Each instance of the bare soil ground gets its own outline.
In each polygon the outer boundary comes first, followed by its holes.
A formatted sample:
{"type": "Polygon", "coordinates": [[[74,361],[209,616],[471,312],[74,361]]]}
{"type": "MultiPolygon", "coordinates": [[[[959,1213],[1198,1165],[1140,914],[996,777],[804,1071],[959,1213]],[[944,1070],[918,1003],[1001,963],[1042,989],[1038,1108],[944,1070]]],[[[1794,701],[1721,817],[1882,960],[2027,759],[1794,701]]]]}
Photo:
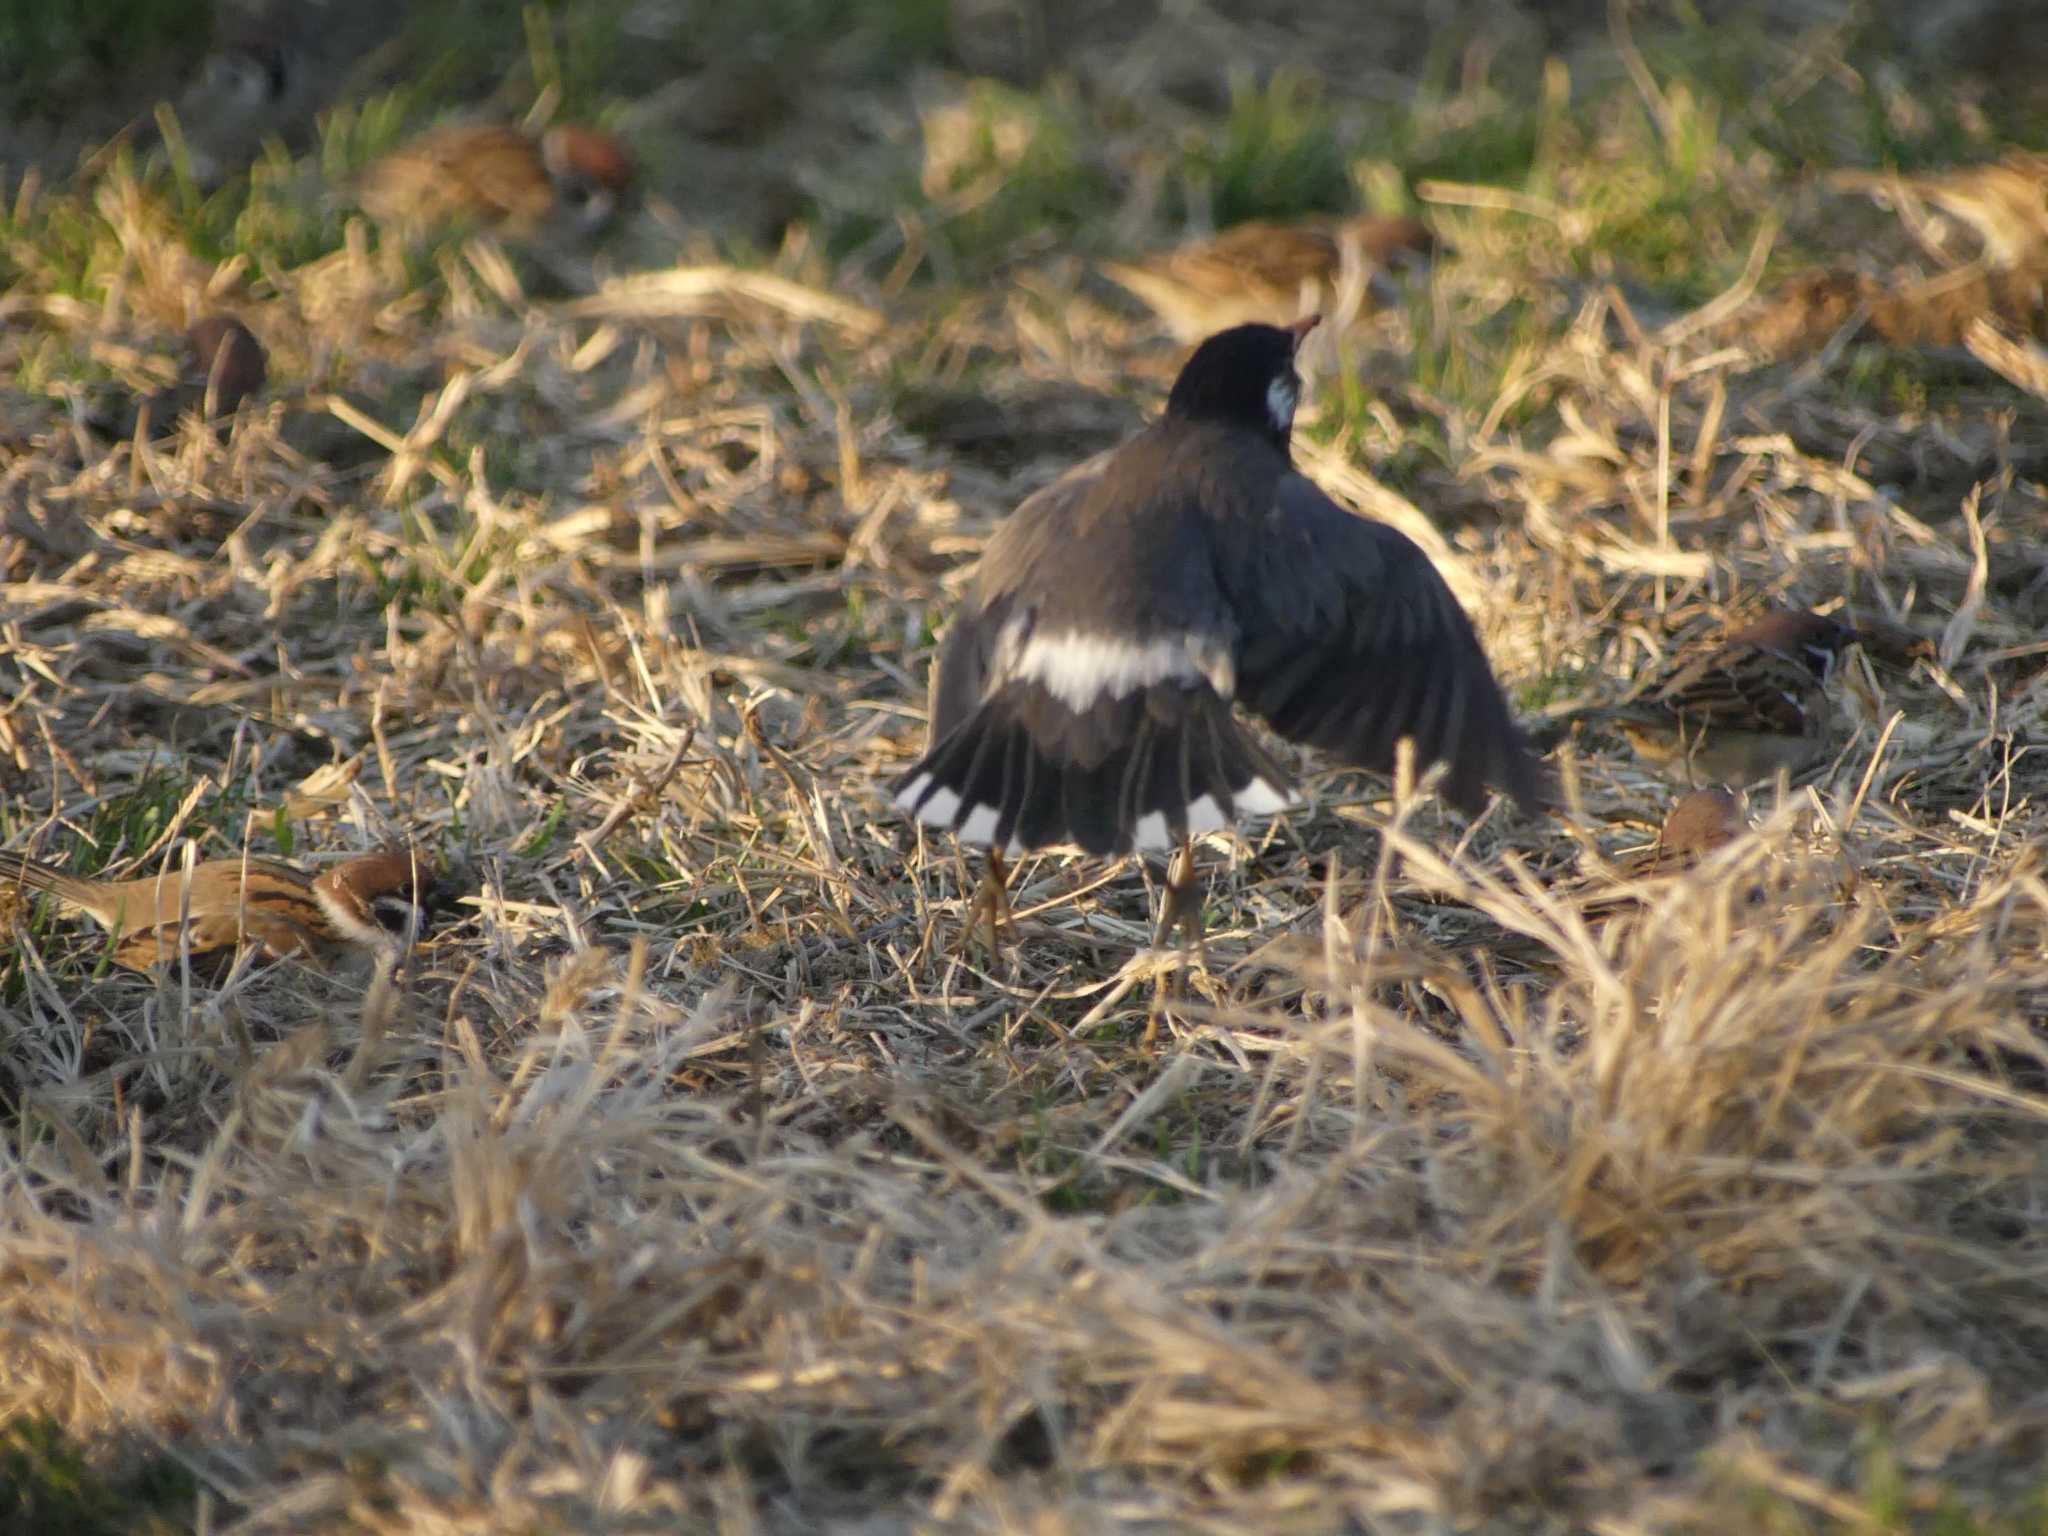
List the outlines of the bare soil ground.
{"type": "Polygon", "coordinates": [[[1330,8],[953,10],[928,43],[812,41],[820,98],[730,132],[616,99],[534,44],[519,76],[636,133],[653,189],[595,292],[559,294],[487,243],[457,240],[403,261],[297,182],[432,114],[411,96],[348,106],[299,157],[211,198],[138,159],[10,196],[0,255],[0,837],[74,869],[132,871],[245,849],[312,862],[410,838],[465,895],[394,974],[256,961],[144,977],[107,968],[91,928],[25,904],[0,981],[0,1523],[91,1532],[2048,1530],[2048,916],[2039,801],[2048,784],[2048,421],[2041,401],[1956,352],[1891,348],[1846,317],[1809,351],[1756,356],[1753,297],[1814,260],[1892,271],[1922,258],[1890,214],[1820,187],[1827,167],[1987,158],[2031,124],[1981,75],[1858,13],[1789,4],[1724,18],[1389,6],[1383,35],[1330,8]],[[1456,249],[1411,301],[1322,352],[1297,457],[1330,492],[1425,543],[1526,712],[1615,697],[1680,642],[1766,600],[1841,608],[1924,636],[1932,657],[1850,667],[1837,752],[1796,786],[1757,795],[1752,833],[1618,917],[1592,922],[1573,898],[1650,840],[1674,792],[1595,739],[1568,760],[1569,818],[1461,817],[1354,773],[1316,774],[1312,807],[1204,849],[1207,963],[1151,1039],[1150,871],[1052,855],[1022,863],[1011,949],[957,948],[967,902],[955,850],[890,812],[882,786],[918,752],[931,642],[983,537],[1020,496],[1155,411],[1178,351],[1087,265],[1234,216],[1362,199],[1426,212],[1456,249]],[[119,401],[167,377],[181,326],[208,308],[241,313],[271,349],[272,384],[227,433],[118,436],[119,401]],[[729,184],[796,207],[790,236],[763,242],[729,184]]]}

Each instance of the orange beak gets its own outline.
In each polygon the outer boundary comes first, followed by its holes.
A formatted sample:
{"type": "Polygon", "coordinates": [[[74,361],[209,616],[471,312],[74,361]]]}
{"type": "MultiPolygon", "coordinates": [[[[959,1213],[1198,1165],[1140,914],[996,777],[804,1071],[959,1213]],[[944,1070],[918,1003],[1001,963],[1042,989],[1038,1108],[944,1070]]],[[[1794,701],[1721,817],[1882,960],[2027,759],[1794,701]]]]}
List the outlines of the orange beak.
{"type": "Polygon", "coordinates": [[[1297,351],[1312,330],[1321,322],[1320,313],[1306,316],[1283,328],[1294,336],[1294,345],[1297,351]]]}

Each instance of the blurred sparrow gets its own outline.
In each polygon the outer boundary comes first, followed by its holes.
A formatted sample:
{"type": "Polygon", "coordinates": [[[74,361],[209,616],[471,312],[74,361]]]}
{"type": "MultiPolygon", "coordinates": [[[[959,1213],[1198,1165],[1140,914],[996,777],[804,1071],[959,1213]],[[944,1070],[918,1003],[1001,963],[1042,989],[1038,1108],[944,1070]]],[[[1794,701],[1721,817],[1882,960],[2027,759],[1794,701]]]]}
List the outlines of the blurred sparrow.
{"type": "Polygon", "coordinates": [[[593,128],[564,124],[550,128],[537,140],[515,129],[497,125],[451,124],[431,129],[371,164],[358,180],[354,194],[363,209],[402,239],[412,239],[437,228],[470,224],[518,241],[587,242],[611,220],[634,177],[631,156],[617,139],[593,128]]]}
{"type": "Polygon", "coordinates": [[[1766,358],[1818,350],[1852,321],[1859,321],[1871,336],[1898,347],[1950,347],[1967,345],[1974,325],[1980,319],[1999,320],[2024,335],[2048,335],[2048,246],[2014,266],[1958,269],[1932,278],[1891,281],[1845,268],[1816,268],[1795,274],[1739,311],[1726,324],[1726,339],[1766,358]]]}
{"type": "Polygon", "coordinates": [[[1104,263],[1101,271],[1148,304],[1183,343],[1236,324],[1257,321],[1280,324],[1319,310],[1339,326],[1392,296],[1388,275],[1420,267],[1437,251],[1433,232],[1416,218],[1375,216],[1329,217],[1286,222],[1252,221],[1233,226],[1212,239],[1189,244],[1133,264],[1104,263]]]}
{"type": "Polygon", "coordinates": [[[233,415],[245,399],[263,387],[267,376],[267,355],[261,343],[242,322],[230,316],[207,315],[194,322],[186,331],[187,357],[178,388],[196,392],[196,403],[207,420],[233,415]]]}
{"type": "MultiPolygon", "coordinates": [[[[1747,831],[1745,800],[1724,786],[1714,785],[1687,792],[1670,809],[1654,844],[1555,884],[1551,894],[1590,929],[1601,930],[1611,920],[1657,907],[1675,881],[1747,831]]],[[[1490,962],[1507,961],[1554,974],[1571,961],[1554,940],[1516,932],[1500,932],[1484,948],[1490,962]]],[[[1740,909],[1753,908],[1763,899],[1764,892],[1746,879],[1737,894],[1740,909]]],[[[1693,921],[1700,897],[1684,892],[1681,922],[1693,921]]]]}
{"type": "Polygon", "coordinates": [[[1912,175],[1883,172],[1839,171],[1829,178],[1836,190],[1868,192],[1880,205],[1896,209],[1913,224],[1913,212],[1929,205],[1968,226],[1980,239],[1985,264],[2000,271],[2015,268],[2048,252],[2048,155],[2015,150],[1995,162],[1912,175]]]}
{"type": "Polygon", "coordinates": [[[195,322],[185,334],[185,353],[177,379],[139,400],[125,391],[114,391],[90,407],[87,418],[95,427],[123,440],[132,437],[147,415],[147,433],[154,438],[166,435],[190,412],[209,422],[223,422],[234,415],[244,400],[261,389],[267,379],[267,355],[261,343],[241,321],[225,315],[207,315],[195,322]]]}
{"type": "Polygon", "coordinates": [[[1806,611],[1776,611],[1731,634],[1716,646],[1685,653],[1639,696],[1615,706],[1576,711],[1547,723],[1539,739],[1554,740],[1580,720],[1610,723],[1620,730],[1642,761],[1682,782],[1746,784],[1804,767],[1818,754],[1830,713],[1826,691],[1840,652],[1860,638],[1855,630],[1806,611]]]}
{"type": "Polygon", "coordinates": [[[191,175],[201,188],[211,189],[248,162],[265,134],[278,132],[291,96],[306,73],[286,33],[265,18],[252,17],[223,31],[175,103],[174,114],[185,141],[191,175]]]}
{"type": "Polygon", "coordinates": [[[196,865],[188,882],[182,869],[123,881],[99,881],[75,876],[16,853],[0,851],[0,885],[51,894],[66,908],[89,915],[114,937],[113,960],[124,967],[142,971],[176,958],[182,948],[196,955],[254,942],[271,958],[314,955],[324,945],[335,943],[395,955],[421,907],[414,860],[409,853],[387,850],[357,856],[313,876],[280,862],[262,858],[208,860],[196,865]]]}
{"type": "Polygon", "coordinates": [[[402,82],[403,7],[338,4],[319,0],[232,0],[210,6],[214,27],[211,47],[176,98],[174,115],[188,153],[190,172],[199,186],[209,190],[246,169],[266,141],[278,141],[295,153],[309,147],[317,136],[319,114],[333,102],[359,100],[402,82]]]}
{"type": "Polygon", "coordinates": [[[1818,350],[1851,321],[1871,313],[1885,289],[1876,278],[1845,268],[1816,267],[1794,273],[1768,292],[1760,293],[1727,321],[1721,333],[1726,340],[1766,359],[1818,350]]]}
{"type": "Polygon", "coordinates": [[[1745,829],[1743,799],[1724,786],[1714,785],[1690,791],[1678,800],[1667,815],[1656,843],[1619,862],[1616,871],[1624,883],[1619,888],[1601,880],[1595,893],[1579,902],[1579,910],[1590,919],[1597,919],[1640,906],[1645,898],[1641,883],[1662,881],[1692,868],[1721,847],[1727,846],[1745,829]]]}
{"type": "Polygon", "coordinates": [[[1733,841],[1743,828],[1743,806],[1739,795],[1719,784],[1692,790],[1677,801],[1668,814],[1655,844],[1624,863],[1623,871],[1632,878],[1655,877],[1691,868],[1717,849],[1733,841]]]}

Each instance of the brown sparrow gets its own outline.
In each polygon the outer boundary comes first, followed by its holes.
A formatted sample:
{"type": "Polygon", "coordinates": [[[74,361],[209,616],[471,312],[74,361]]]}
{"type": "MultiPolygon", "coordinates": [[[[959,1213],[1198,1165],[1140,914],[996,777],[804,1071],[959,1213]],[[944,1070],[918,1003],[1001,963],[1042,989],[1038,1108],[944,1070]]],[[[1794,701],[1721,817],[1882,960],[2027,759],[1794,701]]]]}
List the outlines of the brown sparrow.
{"type": "MultiPolygon", "coordinates": [[[[1692,790],[1677,801],[1667,815],[1656,842],[1620,862],[1616,871],[1624,884],[1617,888],[1601,880],[1595,893],[1579,901],[1579,910],[1591,919],[1598,919],[1641,906],[1645,894],[1639,887],[1646,882],[1660,882],[1692,868],[1721,847],[1727,846],[1745,829],[1743,799],[1724,786],[1714,785],[1692,790]]],[[[1591,882],[1581,882],[1581,890],[1591,890],[1591,882]]]]}
{"type": "Polygon", "coordinates": [[[298,154],[316,138],[319,114],[334,102],[362,98],[398,82],[393,44],[400,42],[405,17],[396,7],[285,0],[235,0],[205,8],[214,12],[212,45],[177,96],[174,111],[196,183],[209,190],[246,169],[266,140],[278,140],[298,154]]]}
{"type": "Polygon", "coordinates": [[[1880,204],[1904,213],[1909,206],[1928,204],[1968,226],[1980,239],[1985,264],[1996,270],[2009,270],[2041,255],[2048,247],[2048,155],[2015,150],[1995,162],[1913,175],[1879,172],[1840,171],[1829,179],[1836,190],[1868,192],[1880,204]]]}
{"type": "MultiPolygon", "coordinates": [[[[1744,799],[1721,785],[1696,789],[1679,798],[1668,813],[1654,845],[1552,886],[1553,895],[1591,928],[1600,928],[1614,919],[1647,910],[1662,898],[1672,882],[1736,840],[1746,829],[1744,799]]],[[[1556,973],[1562,958],[1556,944],[1518,933],[1501,933],[1486,946],[1491,956],[1556,973]]],[[[1754,906],[1764,893],[1752,886],[1744,889],[1743,906],[1754,906]]]]}
{"type": "Polygon", "coordinates": [[[1817,350],[1860,313],[1871,314],[1885,290],[1879,279],[1846,268],[1814,267],[1793,274],[1769,291],[1759,294],[1726,322],[1720,334],[1724,339],[1769,359],[1817,350]]]}
{"type": "Polygon", "coordinates": [[[244,400],[263,388],[267,377],[267,355],[261,343],[241,321],[226,315],[206,315],[194,323],[185,334],[185,354],[176,380],[140,399],[119,391],[89,409],[87,420],[121,440],[132,437],[147,414],[147,434],[157,438],[171,432],[188,413],[198,413],[204,421],[223,423],[234,415],[244,400]]]}
{"type": "Polygon", "coordinates": [[[0,885],[48,893],[67,908],[87,914],[114,936],[113,960],[138,972],[175,959],[182,948],[195,955],[255,942],[271,958],[314,955],[324,944],[339,943],[384,954],[395,954],[420,908],[415,862],[407,852],[387,850],[357,856],[313,876],[281,862],[263,858],[207,860],[195,866],[188,882],[182,869],[118,882],[80,878],[14,852],[0,852],[0,885]]]}
{"type": "Polygon", "coordinates": [[[451,124],[433,128],[369,165],[356,183],[356,199],[366,212],[407,240],[438,228],[467,224],[517,240],[586,241],[610,222],[633,179],[633,161],[623,145],[611,135],[580,125],[556,125],[536,140],[516,129],[497,125],[451,124]]]}
{"type": "Polygon", "coordinates": [[[1724,786],[1716,784],[1692,790],[1677,801],[1666,818],[1656,843],[1624,863],[1622,869],[1630,878],[1645,878],[1675,873],[1694,866],[1711,853],[1733,841],[1743,828],[1743,808],[1741,798],[1724,786]]]}
{"type": "Polygon", "coordinates": [[[1746,784],[1804,767],[1817,755],[1829,716],[1826,690],[1840,653],[1861,637],[1851,628],[1807,611],[1776,611],[1732,633],[1717,645],[1683,654],[1638,697],[1614,706],[1574,712],[1548,724],[1541,736],[1553,740],[1577,720],[1606,722],[1618,728],[1643,762],[1685,783],[1746,784]]]}
{"type": "Polygon", "coordinates": [[[2000,321],[2026,336],[2048,335],[2048,245],[2011,267],[1967,267],[1929,279],[1888,280],[1843,268],[1817,268],[1793,275],[1769,294],[1745,308],[1728,324],[1729,339],[1770,358],[1818,349],[1857,316],[1874,337],[1897,347],[1952,347],[1968,345],[1971,328],[1980,318],[2000,321]]]}
{"type": "Polygon", "coordinates": [[[267,352],[251,331],[239,320],[225,315],[207,315],[194,322],[186,332],[187,354],[179,388],[196,391],[198,405],[207,420],[233,415],[244,400],[262,388],[267,378],[267,352]]]}
{"type": "Polygon", "coordinates": [[[1104,263],[1101,270],[1152,308],[1183,343],[1236,324],[1255,321],[1280,324],[1319,310],[1341,325],[1369,306],[1364,287],[1378,284],[1380,299],[1388,297],[1387,275],[1418,267],[1436,253],[1437,240],[1428,226],[1413,218],[1370,215],[1346,218],[1326,217],[1288,222],[1252,221],[1236,225],[1220,234],[1132,264],[1104,263]],[[1359,285],[1352,315],[1339,315],[1346,276],[1359,285]]]}

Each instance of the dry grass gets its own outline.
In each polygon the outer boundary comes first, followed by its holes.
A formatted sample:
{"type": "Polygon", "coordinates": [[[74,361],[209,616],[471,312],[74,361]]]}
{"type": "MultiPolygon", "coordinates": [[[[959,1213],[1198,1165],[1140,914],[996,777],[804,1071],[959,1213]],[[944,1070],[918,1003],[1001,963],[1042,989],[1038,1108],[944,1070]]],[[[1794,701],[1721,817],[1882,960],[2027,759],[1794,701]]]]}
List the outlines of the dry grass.
{"type": "Polygon", "coordinates": [[[1020,495],[1154,405],[1174,357],[1152,330],[1050,253],[964,299],[913,276],[968,215],[953,177],[888,241],[843,256],[794,241],[772,265],[682,268],[568,303],[533,302],[488,248],[452,249],[410,276],[354,244],[293,269],[211,271],[132,181],[99,192],[102,289],[81,298],[17,222],[1,343],[24,383],[0,427],[1,832],[80,867],[242,847],[320,856],[402,832],[451,865],[474,895],[391,979],[242,962],[222,977],[105,974],[90,933],[31,913],[0,977],[0,1420],[51,1422],[109,1479],[170,1467],[163,1527],[231,1531],[1854,1529],[2039,1530],[2048,1434],[2048,888],[2040,865],[2048,432],[2035,402],[1980,373],[1900,393],[1875,347],[1757,367],[1721,324],[1756,285],[1750,240],[1793,185],[1718,147],[1665,80],[1662,119],[1574,109],[1560,173],[1508,196],[1436,167],[1438,210],[1458,250],[1425,299],[1356,343],[1366,385],[1326,375],[1300,458],[1333,493],[1424,538],[1530,709],[1615,693],[1704,618],[1772,596],[1893,620],[1937,641],[1936,660],[1853,670],[1839,754],[1706,865],[1590,927],[1568,892],[1650,837],[1672,794],[1620,757],[1581,756],[1572,819],[1459,818],[1349,774],[1321,777],[1314,806],[1205,857],[1209,962],[1151,1047],[1147,878],[1062,856],[1026,860],[1013,885],[1020,941],[1005,959],[951,952],[966,908],[954,851],[888,813],[880,786],[918,750],[929,639],[982,536],[1020,495]],[[229,434],[106,442],[79,392],[160,378],[176,327],[225,300],[271,345],[273,393],[229,434]],[[1623,201],[1636,229],[1656,200],[1601,178],[1610,144],[1704,143],[1701,298],[1655,315],[1586,260],[1623,201]]]}

